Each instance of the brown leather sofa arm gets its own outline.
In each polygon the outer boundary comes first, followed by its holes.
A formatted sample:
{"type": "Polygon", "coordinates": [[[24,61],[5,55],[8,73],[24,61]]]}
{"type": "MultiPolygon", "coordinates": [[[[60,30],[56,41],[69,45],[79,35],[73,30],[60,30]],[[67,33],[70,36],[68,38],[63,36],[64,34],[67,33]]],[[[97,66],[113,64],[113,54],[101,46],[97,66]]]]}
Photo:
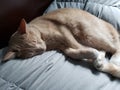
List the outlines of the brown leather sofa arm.
{"type": "Polygon", "coordinates": [[[43,14],[44,11],[53,0],[0,0],[0,48],[1,48],[7,45],[8,41],[10,37],[16,30],[18,26],[21,19],[24,18],[25,18],[27,22],[28,22],[34,18],[38,16],[43,14]]]}

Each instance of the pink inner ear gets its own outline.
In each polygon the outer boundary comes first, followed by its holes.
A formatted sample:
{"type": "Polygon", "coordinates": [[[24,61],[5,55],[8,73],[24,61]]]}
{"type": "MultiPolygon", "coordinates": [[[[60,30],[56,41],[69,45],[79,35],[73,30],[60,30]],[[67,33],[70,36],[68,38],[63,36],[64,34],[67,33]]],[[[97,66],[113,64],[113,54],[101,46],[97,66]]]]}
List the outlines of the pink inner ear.
{"type": "Polygon", "coordinates": [[[22,19],[19,27],[19,31],[21,34],[25,34],[26,32],[26,23],[25,19],[22,19]]]}

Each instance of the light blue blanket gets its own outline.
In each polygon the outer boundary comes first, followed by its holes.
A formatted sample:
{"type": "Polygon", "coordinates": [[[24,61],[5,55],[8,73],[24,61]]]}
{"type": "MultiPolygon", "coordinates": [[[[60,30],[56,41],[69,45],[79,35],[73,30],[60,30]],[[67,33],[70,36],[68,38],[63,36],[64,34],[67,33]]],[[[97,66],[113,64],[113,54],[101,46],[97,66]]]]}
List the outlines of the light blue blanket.
{"type": "MultiPolygon", "coordinates": [[[[41,55],[36,56],[32,58],[24,60],[16,59],[11,60],[5,63],[0,63],[0,90],[120,90],[120,79],[111,77],[110,75],[100,72],[94,69],[94,67],[90,64],[80,61],[71,60],[70,58],[65,57],[62,53],[55,51],[48,51],[41,55]]],[[[87,11],[109,22],[114,25],[116,29],[120,30],[120,1],[118,0],[54,0],[51,4],[46,11],[47,12],[60,8],[69,7],[82,9],[87,11]]],[[[1,49],[0,52],[0,59],[1,59],[4,53],[5,49],[1,49]]]]}

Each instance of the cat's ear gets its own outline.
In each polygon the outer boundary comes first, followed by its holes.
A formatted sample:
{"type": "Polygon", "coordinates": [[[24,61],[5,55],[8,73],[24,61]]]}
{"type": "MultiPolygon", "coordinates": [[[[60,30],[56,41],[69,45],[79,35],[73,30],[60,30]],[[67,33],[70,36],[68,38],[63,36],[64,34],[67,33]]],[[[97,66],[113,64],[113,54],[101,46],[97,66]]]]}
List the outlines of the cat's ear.
{"type": "Polygon", "coordinates": [[[15,52],[11,51],[7,51],[3,57],[2,60],[4,62],[9,60],[15,58],[16,54],[15,52]]]}
{"type": "Polygon", "coordinates": [[[23,18],[20,23],[20,25],[18,31],[20,34],[25,34],[26,32],[26,22],[24,18],[23,18]]]}

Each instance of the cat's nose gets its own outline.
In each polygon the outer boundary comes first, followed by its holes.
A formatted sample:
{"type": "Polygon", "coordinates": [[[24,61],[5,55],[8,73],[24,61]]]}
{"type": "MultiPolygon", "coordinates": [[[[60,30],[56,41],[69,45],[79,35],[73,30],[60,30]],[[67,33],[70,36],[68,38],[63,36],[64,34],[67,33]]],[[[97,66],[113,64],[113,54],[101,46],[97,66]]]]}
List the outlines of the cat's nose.
{"type": "Polygon", "coordinates": [[[45,52],[45,49],[39,49],[35,51],[39,54],[41,54],[45,52]]]}
{"type": "Polygon", "coordinates": [[[42,53],[46,51],[46,46],[43,45],[37,49],[37,52],[41,52],[42,53]]]}

